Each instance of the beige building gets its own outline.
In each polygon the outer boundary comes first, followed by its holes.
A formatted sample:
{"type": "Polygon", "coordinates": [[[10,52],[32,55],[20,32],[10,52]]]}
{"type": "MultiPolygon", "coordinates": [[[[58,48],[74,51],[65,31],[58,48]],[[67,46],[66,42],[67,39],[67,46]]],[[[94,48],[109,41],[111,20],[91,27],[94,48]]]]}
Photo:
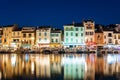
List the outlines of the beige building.
{"type": "Polygon", "coordinates": [[[20,48],[21,46],[21,38],[22,40],[21,28],[17,28],[19,29],[16,29],[12,31],[12,35],[11,40],[12,38],[11,46],[15,49],[16,48],[20,48]]]}
{"type": "Polygon", "coordinates": [[[83,24],[85,28],[85,42],[87,47],[92,48],[94,46],[95,40],[94,38],[95,34],[95,25],[94,21],[90,20],[85,20],[84,19],[83,24]]]}
{"type": "Polygon", "coordinates": [[[113,29],[109,28],[105,28],[103,29],[104,39],[104,47],[109,47],[110,48],[114,43],[114,42],[113,29]]]}
{"type": "Polygon", "coordinates": [[[14,25],[3,26],[3,34],[2,38],[4,38],[2,40],[3,48],[10,48],[11,47],[12,37],[12,31],[16,29],[18,27],[15,23],[14,25]]]}
{"type": "Polygon", "coordinates": [[[114,37],[113,44],[118,45],[120,45],[120,32],[117,27],[116,27],[113,33],[114,37]]]}
{"type": "Polygon", "coordinates": [[[24,27],[22,28],[22,32],[21,33],[22,37],[21,40],[22,38],[21,45],[24,49],[25,48],[34,48],[35,44],[35,27],[24,27]]]}
{"type": "Polygon", "coordinates": [[[37,48],[48,47],[50,46],[51,34],[50,35],[51,31],[51,27],[49,26],[43,26],[39,27],[36,31],[36,45],[39,47],[37,48]]]}

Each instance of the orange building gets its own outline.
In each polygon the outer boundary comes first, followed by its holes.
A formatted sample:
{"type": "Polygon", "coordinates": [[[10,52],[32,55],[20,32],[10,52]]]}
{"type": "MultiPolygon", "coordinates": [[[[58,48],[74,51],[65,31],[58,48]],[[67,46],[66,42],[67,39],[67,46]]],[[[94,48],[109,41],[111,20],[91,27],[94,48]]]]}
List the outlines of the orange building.
{"type": "Polygon", "coordinates": [[[102,28],[101,26],[97,26],[98,28],[95,32],[95,36],[94,37],[96,44],[96,46],[103,46],[104,44],[104,37],[103,33],[102,28]]]}

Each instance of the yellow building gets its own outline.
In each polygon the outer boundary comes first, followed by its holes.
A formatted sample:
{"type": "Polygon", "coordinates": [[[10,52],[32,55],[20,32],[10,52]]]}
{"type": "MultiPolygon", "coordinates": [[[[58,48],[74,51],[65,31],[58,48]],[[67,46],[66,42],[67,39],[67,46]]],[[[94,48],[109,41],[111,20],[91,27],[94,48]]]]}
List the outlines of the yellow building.
{"type": "Polygon", "coordinates": [[[19,28],[12,31],[12,38],[11,36],[12,40],[11,45],[14,49],[16,48],[20,48],[21,46],[21,40],[22,36],[21,32],[21,28],[19,28]]]}
{"type": "Polygon", "coordinates": [[[22,33],[22,37],[21,40],[22,38],[21,45],[24,49],[25,48],[31,48],[32,49],[35,45],[35,27],[24,27],[23,26],[22,31],[21,35],[22,33]]]}
{"type": "Polygon", "coordinates": [[[104,36],[102,26],[95,26],[99,28],[95,31],[95,35],[94,39],[97,46],[104,46],[104,36]]]}
{"type": "Polygon", "coordinates": [[[61,43],[62,39],[61,41],[62,37],[61,39],[62,35],[62,31],[59,29],[52,29],[51,32],[51,39],[50,46],[51,48],[55,48],[55,47],[59,48],[63,45],[61,45],[62,41],[61,43]]]}
{"type": "Polygon", "coordinates": [[[12,35],[12,31],[16,29],[18,27],[15,23],[14,25],[3,26],[3,34],[2,38],[4,38],[2,40],[3,48],[10,48],[11,47],[12,37],[11,39],[12,35]]]}

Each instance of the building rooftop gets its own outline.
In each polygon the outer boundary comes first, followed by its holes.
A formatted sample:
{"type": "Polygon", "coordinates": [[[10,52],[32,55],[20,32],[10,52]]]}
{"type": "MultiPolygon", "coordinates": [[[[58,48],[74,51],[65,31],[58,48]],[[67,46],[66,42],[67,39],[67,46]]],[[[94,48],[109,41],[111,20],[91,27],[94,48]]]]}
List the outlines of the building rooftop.
{"type": "Polygon", "coordinates": [[[64,26],[69,26],[80,27],[84,27],[82,23],[73,23],[71,24],[67,24],[64,26]]]}
{"type": "Polygon", "coordinates": [[[14,30],[12,31],[22,31],[22,28],[18,28],[14,30]]]}
{"type": "Polygon", "coordinates": [[[50,26],[39,26],[38,29],[50,28],[53,28],[50,26]]]}
{"type": "Polygon", "coordinates": [[[19,26],[17,24],[12,24],[14,25],[8,25],[2,27],[5,28],[3,27],[8,27],[19,26]]]}
{"type": "Polygon", "coordinates": [[[51,31],[51,33],[61,33],[63,31],[60,29],[52,28],[51,31]]]}

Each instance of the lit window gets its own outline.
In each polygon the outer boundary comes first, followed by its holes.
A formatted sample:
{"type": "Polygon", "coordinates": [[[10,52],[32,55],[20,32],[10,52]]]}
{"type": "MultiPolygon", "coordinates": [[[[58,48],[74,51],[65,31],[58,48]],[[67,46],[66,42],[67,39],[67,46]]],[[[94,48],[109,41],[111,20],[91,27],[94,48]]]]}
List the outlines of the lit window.
{"type": "Polygon", "coordinates": [[[41,36],[41,33],[39,33],[39,36],[41,36]]]}

